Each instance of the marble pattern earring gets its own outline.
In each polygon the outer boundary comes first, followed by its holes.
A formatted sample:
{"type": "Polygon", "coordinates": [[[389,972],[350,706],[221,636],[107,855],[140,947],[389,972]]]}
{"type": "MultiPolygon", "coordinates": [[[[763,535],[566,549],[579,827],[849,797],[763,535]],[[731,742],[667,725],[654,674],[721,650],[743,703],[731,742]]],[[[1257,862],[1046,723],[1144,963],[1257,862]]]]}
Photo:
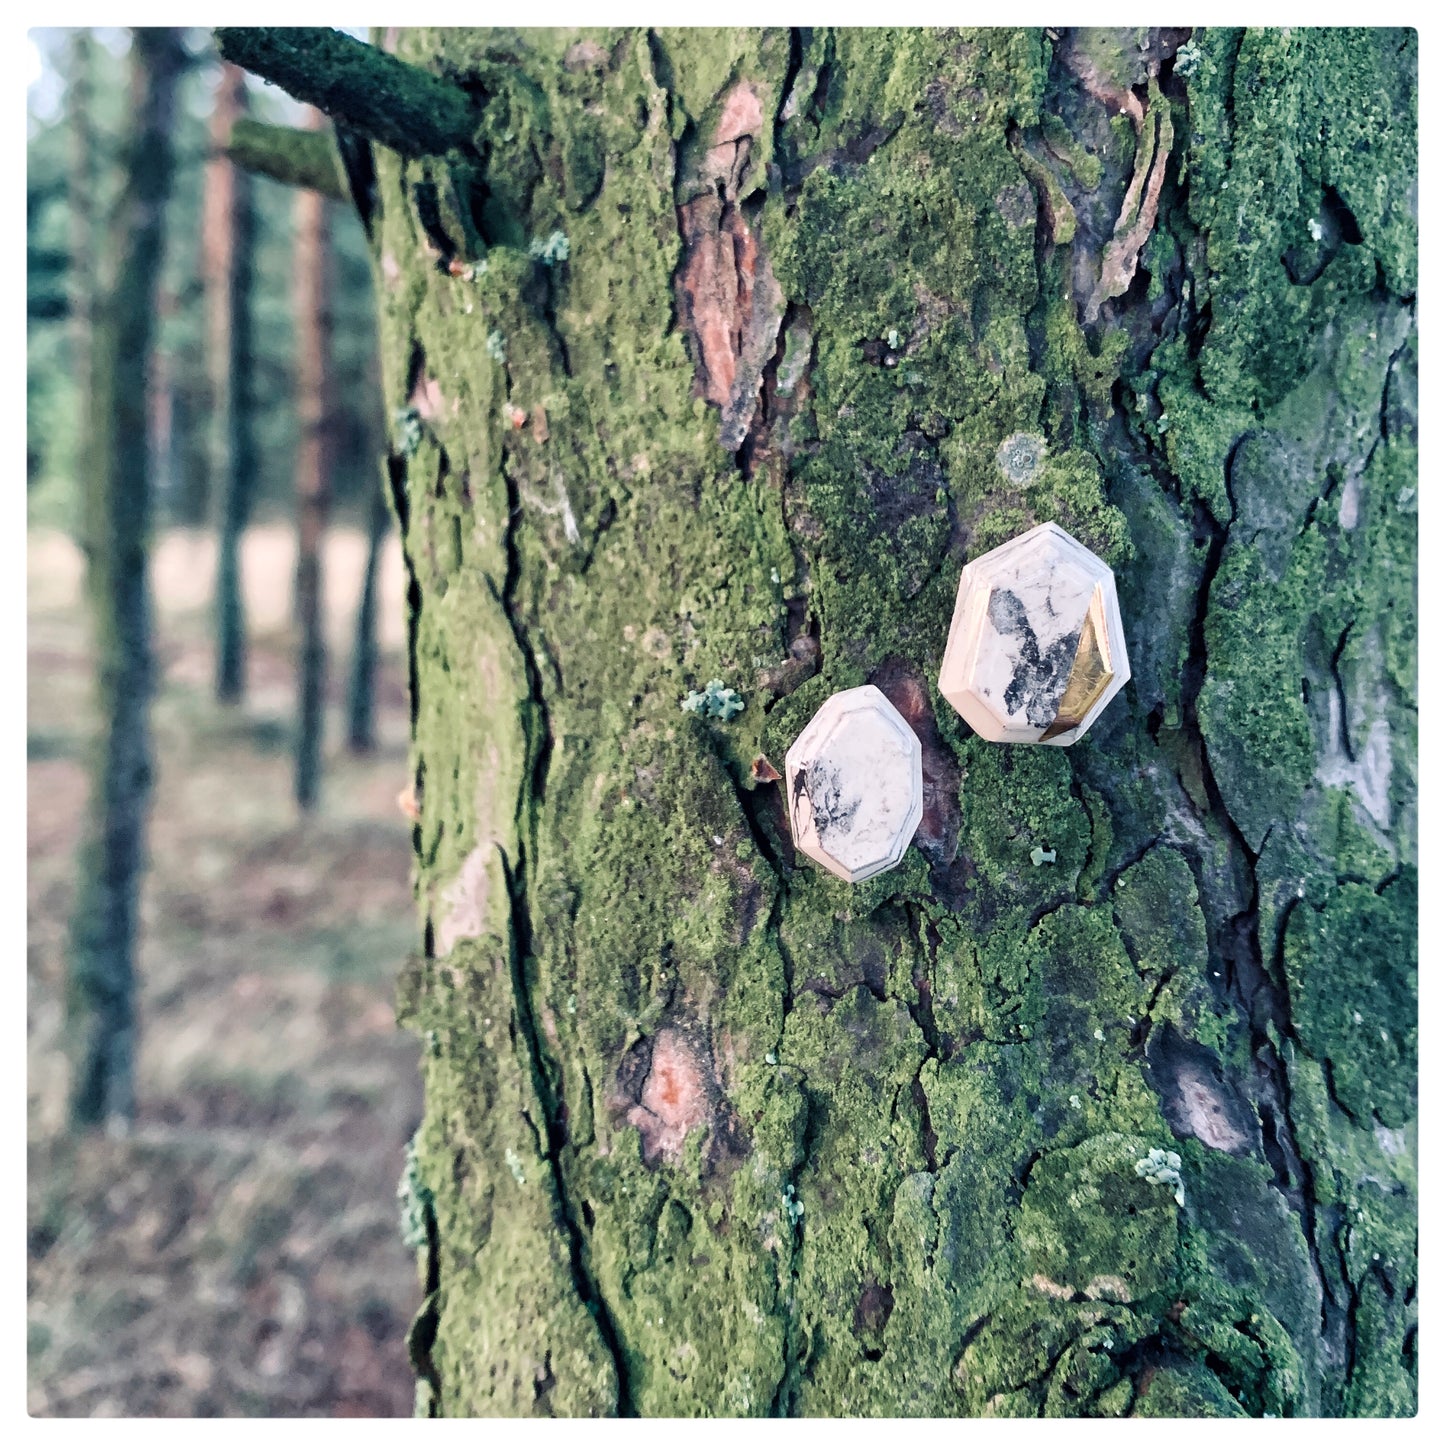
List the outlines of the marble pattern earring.
{"type": "Polygon", "coordinates": [[[809,858],[850,883],[860,882],[898,865],[922,818],[922,755],[920,741],[899,712],[876,686],[866,685],[836,693],[826,700],[787,752],[785,763],[786,796],[795,847],[809,858]]]}
{"type": "Polygon", "coordinates": [[[940,692],[980,736],[990,741],[1068,746],[1082,737],[1129,678],[1130,671],[1113,573],[1100,558],[1054,523],[1044,523],[978,557],[963,569],[939,681],[940,692]]]}

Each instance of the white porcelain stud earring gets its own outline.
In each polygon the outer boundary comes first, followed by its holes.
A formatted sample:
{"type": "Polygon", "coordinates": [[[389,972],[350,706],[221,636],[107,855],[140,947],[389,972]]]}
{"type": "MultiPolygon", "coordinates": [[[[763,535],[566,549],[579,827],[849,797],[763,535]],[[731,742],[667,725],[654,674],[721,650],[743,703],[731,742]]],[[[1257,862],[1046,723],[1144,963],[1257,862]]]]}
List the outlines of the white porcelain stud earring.
{"type": "Polygon", "coordinates": [[[866,685],[834,694],[823,704],[788,751],[785,761],[785,784],[794,843],[799,851],[846,881],[857,883],[898,865],[922,818],[922,755],[919,740],[900,713],[877,687],[866,685]]]}
{"type": "Polygon", "coordinates": [[[939,680],[939,690],[978,734],[989,741],[1067,746],[1082,737],[1130,676],[1113,572],[1100,558],[1054,523],[1044,523],[977,558],[964,567],[939,680]]]}

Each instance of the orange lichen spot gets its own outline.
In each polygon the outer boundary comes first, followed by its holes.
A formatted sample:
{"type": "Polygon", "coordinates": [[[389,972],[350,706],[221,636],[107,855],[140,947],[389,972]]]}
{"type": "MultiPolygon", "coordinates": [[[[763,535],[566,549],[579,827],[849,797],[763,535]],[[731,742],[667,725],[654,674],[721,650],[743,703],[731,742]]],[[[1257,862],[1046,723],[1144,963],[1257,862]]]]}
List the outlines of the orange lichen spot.
{"type": "Polygon", "coordinates": [[[398,794],[396,798],[397,806],[404,816],[413,821],[418,821],[421,816],[421,811],[416,798],[414,784],[408,783],[398,794]]]}
{"type": "Polygon", "coordinates": [[[507,405],[504,409],[504,414],[509,425],[514,430],[519,430],[527,423],[527,413],[522,409],[513,405],[507,405]]]}
{"type": "Polygon", "coordinates": [[[766,783],[772,783],[780,780],[782,776],[765,756],[760,754],[752,760],[751,769],[751,775],[755,781],[766,783]]]}

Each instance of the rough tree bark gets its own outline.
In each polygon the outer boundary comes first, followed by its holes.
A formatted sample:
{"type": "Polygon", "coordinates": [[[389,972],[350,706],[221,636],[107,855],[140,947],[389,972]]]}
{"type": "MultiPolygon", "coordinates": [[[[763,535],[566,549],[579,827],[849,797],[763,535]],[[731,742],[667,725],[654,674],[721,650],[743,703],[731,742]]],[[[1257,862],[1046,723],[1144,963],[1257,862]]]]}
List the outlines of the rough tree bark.
{"type": "Polygon", "coordinates": [[[96,299],[90,403],[82,450],[88,595],[96,657],[98,736],[87,831],[79,853],[79,877],[70,953],[71,1035],[76,1057],[70,1111],[76,1124],[124,1124],[134,1112],[136,920],[151,777],[148,713],[152,685],[147,560],[151,504],[147,394],[164,234],[165,207],[172,174],[172,117],[176,83],[186,58],[177,32],[170,28],[132,30],[130,65],[130,127],[119,163],[119,193],[103,244],[111,259],[96,299]]]}
{"type": "Polygon", "coordinates": [[[211,154],[206,163],[202,247],[207,322],[206,339],[212,404],[210,470],[217,496],[218,563],[215,609],[216,637],[216,695],[221,702],[237,703],[245,693],[246,631],[239,552],[254,493],[257,454],[254,433],[255,391],[251,312],[254,240],[254,219],[251,178],[227,153],[233,130],[249,109],[244,70],[225,63],[217,87],[211,123],[211,154]]]}
{"type": "MultiPolygon", "coordinates": [[[[1404,1414],[1415,1407],[1415,36],[1406,30],[1277,31],[388,31],[384,46],[471,99],[469,139],[400,144],[350,104],[347,174],[377,255],[388,407],[402,416],[389,468],[409,571],[416,875],[426,943],[401,982],[401,1015],[424,1037],[427,1108],[404,1183],[428,1298],[410,1336],[423,1410],[441,1414],[1404,1414]],[[985,744],[939,698],[934,684],[963,560],[1046,518],[1057,520],[1117,568],[1134,679],[1084,741],[1070,750],[985,744]],[[870,680],[890,694],[923,741],[927,811],[903,866],[855,888],[795,859],[772,767],[828,694],[870,680]],[[746,695],[746,712],[724,724],[680,712],[681,696],[715,675],[746,695]],[[1135,1169],[1157,1147],[1180,1155],[1178,1182],[1135,1169]]],[[[311,99],[333,83],[290,49],[286,82],[311,99]]]]}
{"type": "MultiPolygon", "coordinates": [[[[321,545],[324,535],[331,490],[329,343],[330,332],[329,253],[325,195],[316,189],[301,189],[295,200],[294,290],[297,344],[295,390],[300,439],[297,450],[295,481],[298,546],[295,611],[298,634],[298,708],[294,789],[297,805],[305,812],[315,807],[319,793],[324,722],[326,652],[325,647],[321,545]]],[[[321,130],[326,119],[312,107],[307,118],[308,129],[321,130]]]]}

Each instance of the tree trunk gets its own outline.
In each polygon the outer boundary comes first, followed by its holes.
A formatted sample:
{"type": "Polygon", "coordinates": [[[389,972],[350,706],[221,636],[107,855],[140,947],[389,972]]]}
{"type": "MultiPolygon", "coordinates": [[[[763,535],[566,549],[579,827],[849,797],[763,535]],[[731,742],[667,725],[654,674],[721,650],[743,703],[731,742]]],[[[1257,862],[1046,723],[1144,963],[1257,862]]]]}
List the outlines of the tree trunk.
{"type": "Polygon", "coordinates": [[[379,486],[373,490],[368,513],[368,550],[358,608],[348,691],[348,748],[357,753],[370,752],[375,746],[375,679],[378,648],[377,584],[381,556],[390,521],[390,505],[384,490],[379,486]]]}
{"type": "MultiPolygon", "coordinates": [[[[298,192],[295,204],[295,303],[297,343],[296,394],[300,435],[296,463],[298,554],[296,585],[296,616],[299,633],[298,712],[295,797],[304,812],[314,808],[319,792],[324,721],[326,663],[321,550],[330,498],[329,391],[329,256],[325,195],[309,189],[298,192]]],[[[312,107],[307,119],[309,129],[321,129],[325,117],[312,107]]]]}
{"type": "MultiPolygon", "coordinates": [[[[432,1414],[1409,1414],[1415,1409],[1414,1184],[1415,597],[1415,32],[1411,30],[399,32],[387,47],[479,95],[473,143],[447,152],[425,136],[347,167],[377,258],[388,407],[400,416],[390,469],[409,573],[417,870],[426,946],[402,980],[401,1014],[426,1040],[427,1111],[404,1184],[429,1294],[410,1341],[432,1414]],[[1046,519],[1058,522],[1116,568],[1134,677],[1085,739],[1068,750],[983,742],[935,687],[963,561],[1046,519]],[[788,747],[828,695],[868,681],[885,690],[922,741],[926,810],[902,866],[852,887],[794,854],[776,776],[788,747]],[[716,676],[747,701],[730,722],[680,711],[683,696],[716,676]]],[[[288,83],[308,95],[330,83],[291,58],[288,83]]]]}
{"type": "Polygon", "coordinates": [[[124,1124],[134,1112],[136,918],[151,777],[148,714],[152,682],[147,575],[147,548],[151,503],[147,395],[172,159],[172,118],[176,81],[186,59],[177,32],[163,27],[132,30],[129,97],[131,125],[120,162],[119,194],[105,244],[115,261],[97,305],[89,414],[83,456],[88,594],[96,650],[98,737],[87,833],[80,851],[78,894],[71,946],[72,1036],[77,1054],[71,1100],[72,1118],[79,1125],[124,1124]]]}
{"type": "Polygon", "coordinates": [[[206,164],[202,248],[207,321],[207,352],[212,401],[210,475],[219,495],[218,525],[216,693],[219,701],[233,703],[245,696],[246,640],[243,584],[240,569],[241,540],[249,518],[256,479],[254,376],[251,315],[254,233],[251,177],[226,156],[232,128],[249,110],[244,71],[230,64],[223,66],[211,120],[211,154],[206,164]]]}
{"type": "MultiPolygon", "coordinates": [[[[162,344],[153,345],[150,361],[151,371],[148,386],[150,411],[148,441],[150,452],[148,483],[153,508],[164,518],[176,508],[175,388],[171,360],[162,344]]],[[[175,308],[175,299],[162,291],[157,297],[157,333],[175,308]]]]}
{"type": "Polygon", "coordinates": [[[71,160],[67,183],[70,217],[70,250],[67,293],[72,353],[71,368],[82,426],[89,401],[92,363],[91,353],[96,285],[101,248],[96,218],[96,147],[93,117],[93,38],[89,29],[79,27],[71,35],[65,93],[70,132],[71,160]]]}

